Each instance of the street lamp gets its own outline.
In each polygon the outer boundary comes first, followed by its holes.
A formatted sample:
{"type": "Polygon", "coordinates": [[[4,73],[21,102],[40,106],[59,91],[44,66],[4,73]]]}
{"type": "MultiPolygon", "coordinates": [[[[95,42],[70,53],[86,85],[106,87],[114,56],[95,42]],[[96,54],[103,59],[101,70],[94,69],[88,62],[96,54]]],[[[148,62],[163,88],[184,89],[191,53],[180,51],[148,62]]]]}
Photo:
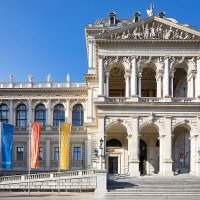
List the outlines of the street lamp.
{"type": "Polygon", "coordinates": [[[103,150],[104,150],[103,143],[104,145],[104,140],[101,138],[99,142],[100,142],[100,147],[99,145],[100,153],[100,157],[101,165],[101,169],[103,169],[103,159],[104,155],[103,150]]]}
{"type": "Polygon", "coordinates": [[[103,143],[104,141],[101,137],[100,142],[100,147],[99,147],[102,151],[103,147],[103,143]]]}

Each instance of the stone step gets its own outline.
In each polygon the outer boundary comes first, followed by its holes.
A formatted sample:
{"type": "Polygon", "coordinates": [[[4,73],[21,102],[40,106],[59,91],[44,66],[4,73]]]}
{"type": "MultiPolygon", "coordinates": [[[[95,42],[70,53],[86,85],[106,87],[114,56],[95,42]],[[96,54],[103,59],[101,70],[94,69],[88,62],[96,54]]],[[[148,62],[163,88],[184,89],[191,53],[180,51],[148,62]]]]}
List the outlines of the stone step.
{"type": "Polygon", "coordinates": [[[168,192],[170,193],[164,192],[115,192],[111,191],[113,192],[109,192],[105,195],[115,195],[119,196],[120,194],[120,196],[129,195],[127,196],[132,195],[156,195],[156,196],[163,195],[179,195],[186,196],[190,195],[199,196],[200,198],[200,192],[196,193],[190,192],[168,192]]]}

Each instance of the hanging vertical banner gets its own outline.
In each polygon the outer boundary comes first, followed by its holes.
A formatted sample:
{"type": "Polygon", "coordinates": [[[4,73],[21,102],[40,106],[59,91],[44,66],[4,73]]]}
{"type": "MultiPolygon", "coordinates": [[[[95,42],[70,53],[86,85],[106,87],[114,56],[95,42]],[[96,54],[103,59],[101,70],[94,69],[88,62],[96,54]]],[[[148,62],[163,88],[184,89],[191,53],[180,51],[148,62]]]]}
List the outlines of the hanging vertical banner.
{"type": "Polygon", "coordinates": [[[70,158],[70,142],[71,128],[71,124],[63,123],[62,123],[60,127],[60,169],[63,170],[69,170],[70,158]]]}
{"type": "Polygon", "coordinates": [[[13,161],[12,156],[13,144],[14,126],[10,124],[2,123],[1,124],[1,148],[2,164],[2,168],[7,169],[12,169],[13,167],[13,161]]]}
{"type": "Polygon", "coordinates": [[[34,122],[32,125],[31,138],[31,158],[30,156],[31,162],[31,168],[35,169],[38,168],[39,168],[39,156],[40,140],[41,130],[41,126],[38,122],[34,122]]]}

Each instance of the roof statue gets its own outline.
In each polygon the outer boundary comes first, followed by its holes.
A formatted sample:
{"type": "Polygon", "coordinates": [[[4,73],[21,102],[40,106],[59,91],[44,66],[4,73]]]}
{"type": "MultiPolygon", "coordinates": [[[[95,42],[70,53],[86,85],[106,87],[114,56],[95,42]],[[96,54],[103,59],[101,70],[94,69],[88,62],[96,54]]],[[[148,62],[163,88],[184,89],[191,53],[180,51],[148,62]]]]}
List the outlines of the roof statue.
{"type": "Polygon", "coordinates": [[[152,3],[149,8],[146,10],[147,12],[148,17],[150,17],[154,15],[154,5],[152,3]]]}

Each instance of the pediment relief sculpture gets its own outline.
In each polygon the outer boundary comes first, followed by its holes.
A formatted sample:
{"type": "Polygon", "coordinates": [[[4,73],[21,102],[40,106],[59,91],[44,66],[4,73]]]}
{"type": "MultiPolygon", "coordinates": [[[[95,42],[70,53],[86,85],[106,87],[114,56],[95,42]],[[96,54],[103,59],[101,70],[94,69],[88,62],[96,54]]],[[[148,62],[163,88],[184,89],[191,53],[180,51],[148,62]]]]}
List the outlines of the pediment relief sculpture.
{"type": "Polygon", "coordinates": [[[163,25],[165,24],[158,23],[154,21],[155,22],[144,24],[143,24],[140,26],[135,27],[131,29],[125,30],[121,32],[114,32],[110,35],[110,39],[114,39],[125,40],[129,39],[142,40],[184,40],[199,39],[199,36],[195,35],[179,29],[169,26],[163,25]]]}

